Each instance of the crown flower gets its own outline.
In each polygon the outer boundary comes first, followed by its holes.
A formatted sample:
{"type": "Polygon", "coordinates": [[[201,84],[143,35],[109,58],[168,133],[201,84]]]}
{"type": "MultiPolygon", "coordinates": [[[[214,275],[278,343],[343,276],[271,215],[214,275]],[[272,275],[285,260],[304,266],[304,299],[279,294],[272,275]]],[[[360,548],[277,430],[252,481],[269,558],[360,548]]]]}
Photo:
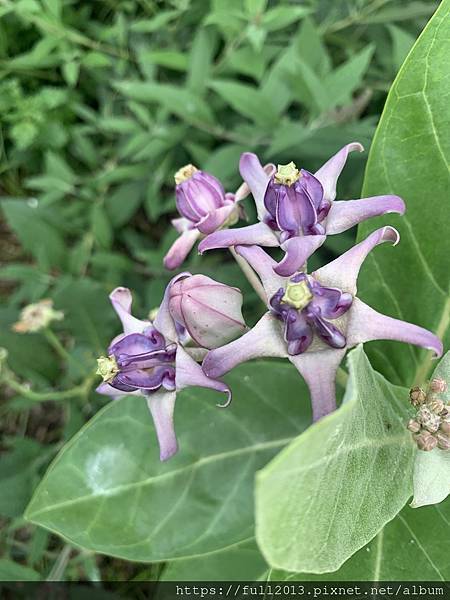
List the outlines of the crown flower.
{"type": "Polygon", "coordinates": [[[309,275],[301,271],[290,277],[282,277],[275,272],[276,262],[257,246],[237,246],[236,250],[258,274],[266,293],[268,310],[254,327],[239,339],[208,353],[203,363],[204,372],[211,377],[220,377],[242,362],[259,357],[277,357],[288,358],[296,367],[310,389],[314,421],[336,409],[335,380],[336,372],[347,350],[361,343],[379,339],[396,340],[430,349],[439,357],[442,353],[442,343],[434,334],[418,326],[380,314],[356,297],[356,282],[361,265],[371,250],[381,243],[390,242],[395,245],[399,239],[398,231],[391,227],[385,227],[377,230],[338,258],[309,275]]]}
{"type": "Polygon", "coordinates": [[[355,142],[345,146],[332,157],[314,174],[299,168],[292,162],[287,165],[279,165],[276,171],[268,172],[263,168],[257,156],[251,153],[243,153],[240,160],[240,172],[251,191],[257,207],[259,223],[245,227],[211,233],[199,245],[200,252],[216,248],[222,248],[239,245],[256,245],[268,247],[281,247],[286,254],[280,263],[274,265],[274,269],[277,274],[287,277],[299,271],[311,254],[323,244],[327,235],[338,234],[371,217],[393,212],[403,214],[405,207],[403,200],[397,196],[391,195],[378,196],[356,200],[336,201],[336,187],[338,178],[345,165],[349,152],[356,150],[362,152],[363,148],[361,144],[355,142]]]}

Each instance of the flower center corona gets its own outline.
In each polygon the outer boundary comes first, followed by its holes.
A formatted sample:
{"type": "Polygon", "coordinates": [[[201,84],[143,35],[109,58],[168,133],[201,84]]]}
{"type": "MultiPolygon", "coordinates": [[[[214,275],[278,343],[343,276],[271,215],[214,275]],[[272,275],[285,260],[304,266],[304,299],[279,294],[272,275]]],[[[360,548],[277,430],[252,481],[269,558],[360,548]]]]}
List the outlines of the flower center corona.
{"type": "Polygon", "coordinates": [[[285,292],[281,300],[283,302],[288,304],[292,306],[298,310],[301,310],[307,306],[313,298],[313,294],[311,292],[308,284],[306,280],[297,283],[293,283],[289,282],[285,290],[285,292]]]}
{"type": "Polygon", "coordinates": [[[116,359],[113,355],[107,356],[109,357],[102,356],[99,358],[97,360],[98,367],[96,373],[102,377],[104,382],[112,381],[119,371],[119,368],[116,359]]]}
{"type": "Polygon", "coordinates": [[[199,170],[192,164],[187,164],[176,172],[174,176],[175,182],[176,184],[180,184],[189,179],[199,170]]]}
{"type": "Polygon", "coordinates": [[[301,174],[293,161],[285,165],[278,165],[278,167],[274,177],[275,183],[290,186],[301,178],[301,174]]]}

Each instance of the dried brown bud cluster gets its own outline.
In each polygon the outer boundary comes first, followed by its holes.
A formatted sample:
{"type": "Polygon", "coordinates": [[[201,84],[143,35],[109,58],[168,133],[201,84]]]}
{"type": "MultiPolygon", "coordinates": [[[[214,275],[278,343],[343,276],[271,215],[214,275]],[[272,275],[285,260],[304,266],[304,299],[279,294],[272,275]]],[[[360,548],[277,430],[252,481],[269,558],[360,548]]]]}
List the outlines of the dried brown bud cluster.
{"type": "Polygon", "coordinates": [[[21,311],[19,320],[12,327],[13,330],[18,333],[35,333],[49,326],[52,321],[58,320],[62,320],[64,316],[63,312],[53,310],[53,301],[47,298],[36,303],[28,305],[21,311]]]}
{"type": "Polygon", "coordinates": [[[430,382],[426,391],[417,386],[410,390],[410,402],[416,409],[416,416],[408,422],[407,428],[412,432],[414,440],[420,450],[426,451],[430,451],[437,447],[443,450],[450,450],[450,405],[445,403],[438,395],[447,391],[447,385],[446,381],[440,378],[434,378],[430,382]]]}

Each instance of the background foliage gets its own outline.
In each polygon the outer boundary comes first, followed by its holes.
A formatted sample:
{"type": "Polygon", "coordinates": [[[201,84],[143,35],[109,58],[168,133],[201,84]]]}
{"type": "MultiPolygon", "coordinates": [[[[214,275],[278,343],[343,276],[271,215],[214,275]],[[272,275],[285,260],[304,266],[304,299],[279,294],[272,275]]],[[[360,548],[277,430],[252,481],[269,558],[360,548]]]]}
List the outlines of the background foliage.
{"type": "MultiPolygon", "coordinates": [[[[37,391],[60,390],[88,381],[82,392],[70,402],[37,403],[20,394],[6,393],[2,405],[0,478],[7,492],[0,497],[2,577],[92,579],[175,577],[187,563],[135,565],[76,549],[43,530],[25,523],[22,515],[37,481],[58,450],[106,402],[90,390],[94,360],[118,328],[106,297],[117,284],[133,287],[140,315],[157,305],[168,277],[161,259],[176,235],[169,225],[174,210],[173,171],[190,161],[220,177],[230,192],[240,184],[236,166],[241,151],[250,149],[275,162],[294,160],[312,171],[348,140],[360,140],[368,150],[390,85],[413,42],[435,8],[437,2],[413,1],[406,7],[390,0],[271,2],[260,0],[171,0],[105,0],[89,3],[72,0],[0,0],[1,237],[0,250],[0,345],[8,349],[10,366],[37,391]],[[52,339],[42,334],[21,336],[10,330],[22,305],[49,296],[67,316],[57,327],[65,355],[52,339]]],[[[194,251],[186,267],[240,287],[246,292],[246,315],[250,322],[258,317],[256,299],[233,264],[220,251],[200,259],[194,251]]],[[[359,197],[366,155],[352,157],[340,183],[340,198],[359,197]]],[[[315,260],[321,263],[351,246],[355,232],[330,239],[315,260]]],[[[241,540],[257,574],[268,569],[250,541],[241,540]]],[[[231,564],[242,556],[234,550],[220,564],[231,564]]],[[[219,548],[228,544],[219,535],[219,548]]]]}

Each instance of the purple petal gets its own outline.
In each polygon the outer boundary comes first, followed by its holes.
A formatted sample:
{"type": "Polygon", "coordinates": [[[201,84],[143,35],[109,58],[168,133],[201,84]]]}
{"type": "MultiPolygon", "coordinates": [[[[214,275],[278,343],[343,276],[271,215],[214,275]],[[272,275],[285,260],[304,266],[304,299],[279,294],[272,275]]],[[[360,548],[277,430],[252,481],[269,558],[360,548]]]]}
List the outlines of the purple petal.
{"type": "Polygon", "coordinates": [[[159,391],[147,396],[147,404],[152,416],[160,449],[160,460],[165,461],[176,453],[178,448],[173,419],[176,396],[176,392],[171,392],[159,391]]]}
{"type": "Polygon", "coordinates": [[[337,180],[346,162],[349,152],[357,150],[361,153],[364,149],[360,143],[354,142],[345,146],[332,157],[315,173],[315,177],[320,181],[323,187],[325,200],[332,201],[336,198],[336,188],[337,180]]]}
{"type": "Polygon", "coordinates": [[[203,217],[210,212],[222,206],[225,199],[225,193],[221,184],[216,178],[208,173],[198,171],[189,178],[176,186],[176,202],[179,213],[184,217],[196,223],[203,217]]]}
{"type": "Polygon", "coordinates": [[[200,253],[213,249],[230,247],[238,245],[260,245],[270,247],[277,247],[279,243],[277,238],[273,231],[264,223],[260,222],[246,227],[222,230],[208,235],[205,239],[200,242],[198,249],[200,253]]]}
{"type": "Polygon", "coordinates": [[[263,357],[287,357],[287,352],[286,343],[283,338],[282,329],[282,324],[277,318],[267,312],[251,330],[238,339],[220,348],[208,352],[203,362],[203,369],[208,377],[218,377],[226,373],[239,364],[254,358],[263,357]]]}
{"type": "Polygon", "coordinates": [[[324,287],[314,281],[312,283],[312,289],[314,296],[310,306],[319,307],[321,316],[328,319],[335,319],[343,315],[350,307],[353,300],[353,296],[336,288],[324,287]]]}
{"type": "Polygon", "coordinates": [[[333,202],[326,223],[326,230],[327,234],[337,234],[347,230],[359,223],[369,218],[389,213],[405,214],[405,205],[403,201],[400,197],[393,195],[385,195],[355,200],[339,201],[333,202]]]}
{"type": "Polygon", "coordinates": [[[184,232],[194,227],[191,221],[183,217],[179,217],[181,218],[175,218],[171,220],[171,223],[178,233],[182,234],[184,232]]]}
{"type": "Polygon", "coordinates": [[[258,218],[262,221],[266,213],[264,205],[264,197],[268,183],[272,174],[275,172],[275,165],[269,164],[263,168],[258,158],[254,153],[242,153],[239,164],[239,169],[242,177],[249,187],[254,198],[258,214],[258,218]]]}
{"type": "Polygon", "coordinates": [[[306,236],[298,236],[289,239],[280,246],[285,252],[285,256],[274,268],[276,273],[284,277],[288,277],[292,275],[297,271],[301,269],[309,257],[326,241],[326,235],[310,235],[306,236]]]}
{"type": "Polygon", "coordinates": [[[218,208],[210,212],[197,223],[196,226],[199,231],[204,234],[210,234],[219,229],[236,209],[235,203],[218,208]]]}
{"type": "Polygon", "coordinates": [[[117,357],[122,354],[133,356],[143,355],[158,350],[164,349],[165,345],[164,337],[157,331],[151,327],[148,327],[145,335],[137,333],[125,336],[121,336],[119,340],[109,346],[108,353],[117,357]]]}
{"type": "Polygon", "coordinates": [[[356,291],[356,282],[361,265],[371,250],[378,245],[385,242],[391,242],[395,246],[399,240],[399,235],[396,229],[390,226],[386,226],[375,231],[364,240],[333,261],[329,263],[312,274],[314,278],[318,280],[320,284],[331,287],[335,287],[355,295],[356,291]]]}
{"type": "Polygon", "coordinates": [[[304,379],[308,386],[310,391],[313,414],[313,419],[315,422],[336,409],[335,380],[337,369],[341,361],[345,354],[346,349],[325,349],[327,350],[308,351],[302,354],[295,356],[290,356],[289,359],[296,367],[304,379]]]}
{"type": "Polygon", "coordinates": [[[275,273],[275,268],[277,264],[263,249],[256,245],[254,246],[236,246],[235,249],[238,255],[242,256],[256,272],[260,279],[268,298],[270,298],[278,291],[280,287],[285,287],[286,283],[285,279],[275,273]]]}
{"type": "Polygon", "coordinates": [[[236,191],[234,195],[234,202],[238,203],[239,202],[246,198],[252,192],[247,184],[244,181],[236,191]]]}
{"type": "Polygon", "coordinates": [[[196,229],[191,229],[183,232],[180,237],[177,238],[163,259],[163,263],[166,268],[170,270],[173,270],[179,267],[183,262],[199,237],[201,233],[196,229]]]}
{"type": "MultiPolygon", "coordinates": [[[[125,395],[123,391],[117,389],[112,387],[112,386],[105,382],[102,382],[96,389],[95,391],[100,394],[111,396],[112,398],[116,398],[121,397],[125,395]]],[[[138,393],[136,392],[132,392],[136,395],[138,393]]]]}
{"type": "Polygon", "coordinates": [[[313,334],[311,327],[307,322],[304,315],[299,311],[293,308],[289,308],[285,317],[285,339],[288,345],[288,355],[296,355],[304,352],[308,349],[312,342],[313,334]]]}
{"type": "Polygon", "coordinates": [[[128,288],[118,287],[113,290],[109,296],[111,302],[114,309],[122,323],[124,332],[126,334],[135,333],[139,333],[149,326],[149,321],[143,321],[138,319],[131,315],[132,296],[130,291],[128,288]]]}
{"type": "Polygon", "coordinates": [[[357,298],[355,298],[349,313],[349,320],[347,332],[347,342],[349,347],[365,342],[373,340],[395,340],[419,346],[433,351],[437,357],[441,357],[443,350],[443,346],[441,340],[431,332],[421,327],[407,322],[392,318],[377,312],[369,306],[357,298]]]}
{"type": "Polygon", "coordinates": [[[231,400],[231,392],[228,386],[224,383],[211,377],[207,376],[201,366],[180,346],[177,351],[176,362],[176,386],[178,391],[187,387],[196,386],[215,390],[227,394],[227,402],[219,406],[227,406],[231,400]]]}
{"type": "Polygon", "coordinates": [[[155,328],[165,337],[167,342],[172,341],[177,341],[178,339],[175,323],[170,313],[169,307],[170,297],[170,288],[172,284],[183,278],[191,276],[191,273],[187,272],[183,272],[171,279],[166,287],[164,296],[157,313],[154,323],[155,328]]]}
{"type": "Polygon", "coordinates": [[[124,391],[145,390],[158,390],[162,385],[167,389],[175,389],[175,370],[173,366],[169,365],[161,365],[146,369],[136,369],[119,373],[111,383],[111,386],[124,391]]]}

